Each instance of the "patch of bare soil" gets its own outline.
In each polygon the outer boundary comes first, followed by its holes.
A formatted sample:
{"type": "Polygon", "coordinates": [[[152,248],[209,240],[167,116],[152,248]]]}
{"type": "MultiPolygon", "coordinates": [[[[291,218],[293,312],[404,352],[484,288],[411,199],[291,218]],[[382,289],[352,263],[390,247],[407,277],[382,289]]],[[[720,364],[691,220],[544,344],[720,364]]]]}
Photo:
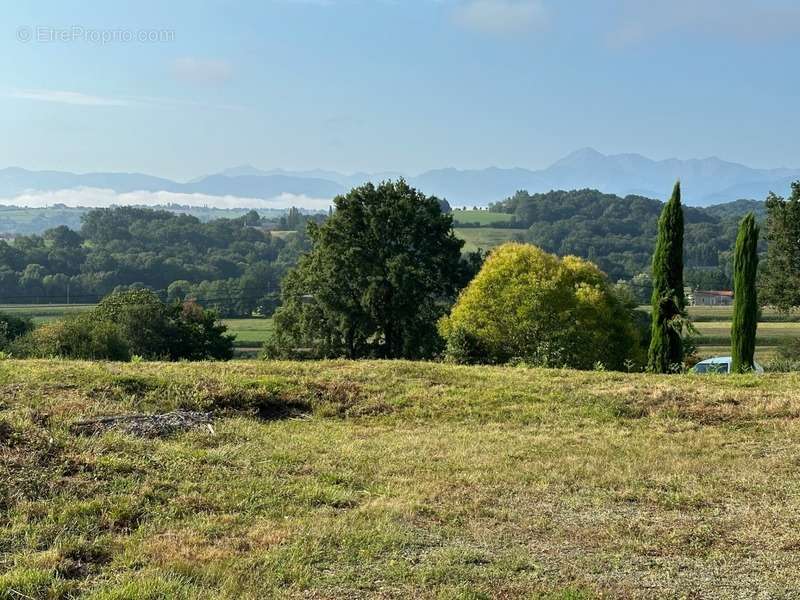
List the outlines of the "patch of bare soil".
{"type": "Polygon", "coordinates": [[[71,425],[70,429],[73,434],[90,436],[97,435],[109,430],[118,430],[135,436],[150,438],[160,438],[198,428],[205,428],[213,433],[211,413],[178,410],[162,414],[142,414],[109,416],[75,422],[71,425]]]}

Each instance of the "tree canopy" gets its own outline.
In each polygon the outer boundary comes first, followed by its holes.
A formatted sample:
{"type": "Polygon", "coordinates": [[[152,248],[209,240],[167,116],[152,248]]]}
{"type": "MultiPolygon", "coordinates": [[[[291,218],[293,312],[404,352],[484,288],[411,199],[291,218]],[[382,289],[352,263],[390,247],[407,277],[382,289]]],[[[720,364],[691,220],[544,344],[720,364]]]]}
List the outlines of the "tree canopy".
{"type": "Polygon", "coordinates": [[[448,357],[458,362],[475,363],[502,363],[517,359],[543,366],[589,369],[601,363],[607,368],[620,370],[643,359],[639,333],[633,322],[631,311],[612,291],[605,276],[595,264],[573,256],[560,258],[529,244],[507,243],[497,248],[490,254],[479,273],[462,293],[449,315],[441,320],[439,328],[446,341],[448,357]]]}
{"type": "MultiPolygon", "coordinates": [[[[0,240],[0,302],[27,303],[53,302],[94,302],[113,291],[130,287],[146,287],[160,291],[167,290],[176,280],[184,283],[182,296],[169,299],[192,298],[226,316],[249,316],[254,310],[271,311],[277,300],[280,280],[286,271],[309,246],[305,233],[296,233],[281,239],[260,228],[258,213],[252,212],[235,219],[218,219],[204,223],[195,217],[163,210],[132,207],[89,210],[83,217],[83,225],[78,233],[62,225],[40,235],[20,236],[11,243],[0,240]]],[[[292,216],[299,226],[307,220],[296,210],[292,216]]]]}
{"type": "Polygon", "coordinates": [[[113,294],[105,298],[93,309],[82,314],[44,325],[16,339],[11,348],[16,355],[38,357],[57,357],[98,360],[128,360],[133,356],[156,360],[182,360],[230,359],[233,355],[233,336],[226,334],[226,327],[218,321],[215,312],[204,309],[193,302],[166,304],[150,290],[133,290],[113,294]]]}
{"type": "Polygon", "coordinates": [[[361,186],[334,200],[335,211],[323,225],[309,227],[313,248],[285,278],[282,288],[282,305],[275,315],[275,336],[267,349],[270,354],[283,356],[301,354],[319,357],[345,357],[424,358],[433,356],[441,347],[434,324],[450,305],[469,268],[461,259],[462,242],[453,233],[451,214],[443,213],[439,199],[425,195],[399,180],[361,186]]]}
{"type": "Polygon", "coordinates": [[[648,355],[648,370],[659,373],[668,373],[682,367],[684,358],[682,334],[683,334],[686,302],[685,298],[683,273],[684,265],[684,212],[681,203],[681,193],[680,182],[676,182],[670,201],[663,208],[658,224],[658,235],[652,261],[653,284],[652,301],[652,327],[651,340],[648,355]]]}
{"type": "Polygon", "coordinates": [[[734,310],[731,333],[732,359],[732,371],[737,372],[747,372],[755,368],[754,357],[759,311],[756,283],[759,259],[757,250],[759,231],[752,212],[742,220],[736,242],[734,261],[734,310]]]}
{"type": "Polygon", "coordinates": [[[766,229],[766,236],[768,243],[767,259],[762,269],[760,281],[760,301],[766,305],[771,305],[786,311],[800,306],[800,181],[793,183],[790,196],[786,199],[771,192],[766,201],[767,218],[766,229]]]}
{"type": "MultiPolygon", "coordinates": [[[[491,205],[490,210],[514,215],[512,221],[496,223],[492,226],[519,229],[519,240],[531,243],[561,256],[574,255],[592,260],[615,281],[621,279],[630,280],[638,274],[649,272],[663,202],[635,195],[623,197],[588,189],[531,194],[523,190],[501,202],[491,205]]],[[[686,221],[685,232],[686,285],[708,289],[731,289],[732,251],[740,219],[752,210],[763,214],[763,202],[740,201],[704,208],[684,207],[686,221]]],[[[649,300],[650,290],[646,289],[639,296],[640,302],[649,300]]]]}

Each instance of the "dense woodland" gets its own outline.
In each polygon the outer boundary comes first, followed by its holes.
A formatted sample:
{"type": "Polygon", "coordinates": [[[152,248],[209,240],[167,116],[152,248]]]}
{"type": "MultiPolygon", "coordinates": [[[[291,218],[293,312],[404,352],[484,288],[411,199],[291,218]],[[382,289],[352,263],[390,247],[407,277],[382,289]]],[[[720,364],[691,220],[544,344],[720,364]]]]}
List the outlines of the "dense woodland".
{"type": "MultiPolygon", "coordinates": [[[[576,255],[596,262],[613,280],[647,280],[641,275],[649,273],[659,214],[664,206],[661,202],[638,196],[621,197],[587,189],[574,191],[553,191],[542,194],[532,194],[522,191],[503,201],[490,206],[490,210],[514,215],[512,220],[495,226],[523,229],[518,238],[559,255],[576,255]]],[[[731,252],[736,236],[739,219],[752,210],[763,217],[764,202],[739,201],[707,208],[684,207],[686,219],[685,242],[686,282],[689,287],[731,289],[731,252]]]]}
{"type": "MultiPolygon", "coordinates": [[[[308,215],[294,209],[282,216],[268,219],[252,211],[235,218],[204,219],[174,211],[134,207],[95,209],[82,214],[80,228],[54,227],[41,234],[22,235],[11,241],[0,240],[0,303],[82,302],[91,303],[116,290],[146,287],[157,291],[166,301],[191,297],[223,316],[246,316],[256,312],[271,314],[279,302],[280,283],[286,273],[311,246],[305,231],[309,220],[320,222],[328,215],[308,215]],[[295,231],[290,235],[275,236],[270,229],[295,231]]],[[[512,220],[492,226],[514,229],[514,237],[561,256],[572,254],[594,261],[614,280],[628,281],[640,302],[649,300],[649,270],[661,202],[637,196],[620,197],[591,190],[532,194],[522,191],[490,207],[494,211],[512,215],[512,220]]],[[[731,253],[739,219],[752,209],[761,218],[765,210],[762,202],[742,201],[702,209],[686,207],[686,282],[689,287],[731,289],[731,253]]],[[[450,207],[439,201],[446,212],[450,207]]]]}
{"type": "MultiPolygon", "coordinates": [[[[47,230],[44,234],[18,237],[11,242],[0,240],[0,303],[65,302],[95,302],[112,291],[128,288],[150,288],[171,300],[192,296],[207,307],[214,308],[223,316],[249,315],[257,310],[272,311],[282,277],[308,247],[308,240],[302,231],[278,239],[262,227],[261,219],[255,211],[234,219],[218,219],[204,223],[196,217],[163,210],[127,207],[109,209],[96,209],[84,214],[79,231],[62,226],[47,230]]],[[[295,227],[305,230],[305,215],[296,215],[295,227]]]]}

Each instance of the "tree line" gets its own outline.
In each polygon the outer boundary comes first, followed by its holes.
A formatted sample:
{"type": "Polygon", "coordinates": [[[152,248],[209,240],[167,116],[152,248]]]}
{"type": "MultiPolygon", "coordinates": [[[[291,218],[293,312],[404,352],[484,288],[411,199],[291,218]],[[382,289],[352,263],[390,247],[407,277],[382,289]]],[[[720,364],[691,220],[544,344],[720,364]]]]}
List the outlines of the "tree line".
{"type": "Polygon", "coordinates": [[[289,215],[297,234],[278,238],[270,233],[257,213],[253,211],[239,218],[226,218],[203,222],[194,216],[147,208],[118,207],[92,210],[84,215],[78,232],[62,225],[48,230],[43,234],[18,237],[11,242],[0,240],[0,303],[93,303],[110,293],[127,289],[153,289],[171,301],[193,298],[224,316],[248,316],[256,312],[271,313],[278,301],[280,282],[287,271],[310,246],[304,231],[308,218],[297,211],[289,215]]]}
{"type": "MultiPolygon", "coordinates": [[[[512,215],[512,220],[491,226],[518,229],[517,240],[533,244],[558,255],[576,255],[595,262],[614,281],[623,280],[633,283],[640,301],[647,302],[651,291],[650,270],[652,253],[656,238],[657,224],[663,205],[660,201],[638,196],[621,197],[592,189],[568,191],[554,191],[537,194],[520,191],[503,201],[491,205],[490,210],[512,215]]],[[[703,289],[732,289],[732,249],[737,233],[739,220],[752,210],[760,220],[764,218],[765,206],[763,202],[742,200],[705,208],[683,207],[685,216],[685,282],[688,287],[703,289]]],[[[761,241],[759,251],[764,252],[767,245],[761,241]]]]}
{"type": "MultiPolygon", "coordinates": [[[[684,284],[686,210],[681,204],[679,183],[659,214],[657,236],[652,254],[652,311],[649,316],[592,261],[574,256],[559,257],[531,244],[509,243],[485,254],[462,254],[463,241],[455,237],[452,214],[442,211],[442,202],[399,180],[361,186],[334,200],[334,209],[326,219],[307,220],[306,245],[281,281],[274,335],[265,346],[266,357],[443,359],[467,363],[522,362],[535,365],[673,372],[683,366],[691,328],[686,315],[684,284]]],[[[149,290],[117,291],[87,316],[31,331],[7,318],[0,331],[23,356],[52,355],[95,357],[226,358],[231,340],[213,312],[200,307],[191,294],[192,281],[186,280],[189,292],[171,283],[171,297],[164,301],[149,290]],[[138,323],[160,323],[159,332],[142,336],[138,323]],[[176,348],[168,344],[170,338],[180,340],[176,348]]],[[[79,234],[67,229],[54,231],[13,251],[40,251],[42,259],[55,260],[68,248],[79,248],[79,262],[97,256],[96,248],[118,253],[157,239],[168,248],[203,248],[216,259],[226,252],[239,254],[238,268],[248,269],[247,255],[254,245],[278,259],[287,248],[255,225],[258,215],[200,225],[195,219],[139,209],[98,210],[87,216],[79,234]]],[[[738,225],[732,268],[736,306],[732,332],[734,363],[739,370],[751,369],[759,306],[767,301],[785,309],[800,305],[796,284],[800,277],[800,182],[788,200],[772,195],[766,204],[769,251],[758,289],[759,236],[755,216],[749,213],[738,225]]],[[[143,252],[136,260],[163,265],[169,259],[143,252]]]]}

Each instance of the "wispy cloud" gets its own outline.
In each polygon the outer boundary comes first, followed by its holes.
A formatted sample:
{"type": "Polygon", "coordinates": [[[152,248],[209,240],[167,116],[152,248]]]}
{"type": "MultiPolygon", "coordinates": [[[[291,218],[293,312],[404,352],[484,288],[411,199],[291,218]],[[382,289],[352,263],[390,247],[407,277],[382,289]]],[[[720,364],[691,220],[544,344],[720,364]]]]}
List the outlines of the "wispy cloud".
{"type": "Polygon", "coordinates": [[[10,98],[28,100],[76,105],[85,106],[130,106],[130,101],[119,98],[114,98],[92,95],[78,92],[58,90],[43,90],[20,89],[3,92],[2,96],[10,98]]]}
{"type": "Polygon", "coordinates": [[[607,34],[606,39],[611,46],[622,47],[646,42],[672,32],[681,32],[748,41],[762,41],[770,38],[774,39],[800,33],[800,6],[795,2],[786,2],[779,0],[672,0],[668,3],[642,0],[626,0],[622,5],[619,19],[614,28],[607,34]]]}
{"type": "Polygon", "coordinates": [[[171,69],[174,76],[179,80],[190,83],[201,84],[220,84],[226,82],[232,77],[233,71],[232,67],[227,61],[212,59],[203,59],[191,57],[185,57],[174,60],[171,65],[171,69]]]}
{"type": "Polygon", "coordinates": [[[464,27],[486,33],[497,34],[503,34],[518,33],[543,28],[548,25],[548,14],[543,4],[538,0],[466,0],[455,6],[453,15],[456,22],[464,27]]]}
{"type": "Polygon", "coordinates": [[[41,102],[46,102],[89,107],[129,107],[152,108],[184,108],[189,107],[213,110],[229,110],[234,111],[243,110],[242,106],[229,104],[209,103],[199,101],[171,98],[144,96],[119,96],[115,97],[101,96],[72,91],[40,89],[13,89],[0,92],[0,97],[41,102]]]}

